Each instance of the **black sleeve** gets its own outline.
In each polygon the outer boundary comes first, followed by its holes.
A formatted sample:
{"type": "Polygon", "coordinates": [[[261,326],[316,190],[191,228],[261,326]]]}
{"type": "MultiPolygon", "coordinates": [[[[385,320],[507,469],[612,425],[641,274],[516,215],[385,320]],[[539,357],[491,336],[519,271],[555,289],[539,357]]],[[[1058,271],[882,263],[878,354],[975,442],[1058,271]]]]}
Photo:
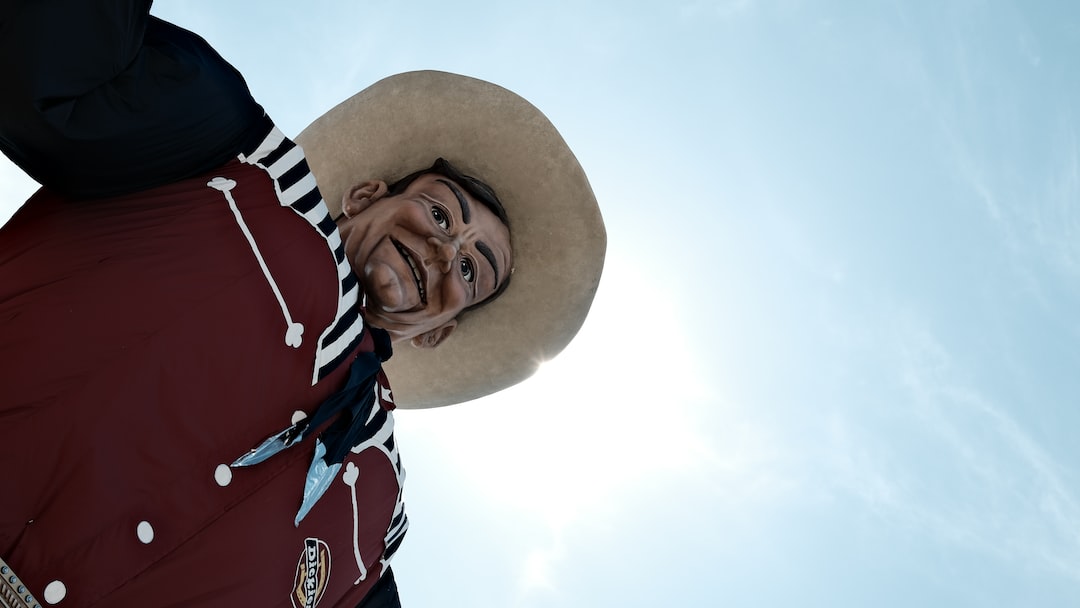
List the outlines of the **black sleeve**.
{"type": "Polygon", "coordinates": [[[252,128],[263,114],[240,74],[214,51],[201,37],[149,15],[151,0],[0,0],[0,145],[0,149],[34,179],[61,192],[86,197],[125,193],[163,184],[213,169],[237,154],[253,138],[252,128]]]}
{"type": "Polygon", "coordinates": [[[398,590],[392,569],[388,568],[386,572],[372,588],[356,608],[401,608],[398,590]]]}

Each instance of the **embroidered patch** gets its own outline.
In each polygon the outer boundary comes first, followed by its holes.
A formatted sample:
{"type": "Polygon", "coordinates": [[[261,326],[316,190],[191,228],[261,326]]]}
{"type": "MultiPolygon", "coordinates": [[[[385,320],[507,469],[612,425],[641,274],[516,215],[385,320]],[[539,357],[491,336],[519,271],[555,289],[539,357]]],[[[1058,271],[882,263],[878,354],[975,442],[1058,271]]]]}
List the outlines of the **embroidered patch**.
{"type": "Polygon", "coordinates": [[[315,608],[325,593],[328,583],[331,565],[331,557],[329,547],[324,541],[314,538],[307,538],[298,562],[292,601],[294,608],[315,608]]]}

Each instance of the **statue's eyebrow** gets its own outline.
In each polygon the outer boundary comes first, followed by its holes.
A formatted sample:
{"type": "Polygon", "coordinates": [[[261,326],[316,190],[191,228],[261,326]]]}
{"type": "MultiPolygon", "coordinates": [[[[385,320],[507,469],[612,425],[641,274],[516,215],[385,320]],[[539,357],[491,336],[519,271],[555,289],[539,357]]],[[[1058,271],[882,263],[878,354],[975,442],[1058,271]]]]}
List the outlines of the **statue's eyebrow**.
{"type": "Polygon", "coordinates": [[[462,219],[465,224],[469,224],[471,220],[471,211],[469,203],[461,191],[452,182],[440,178],[435,180],[447,186],[452,192],[458,201],[461,208],[462,219]]]}
{"type": "Polygon", "coordinates": [[[489,263],[493,269],[495,278],[494,283],[495,288],[497,289],[499,284],[499,271],[496,259],[491,249],[482,241],[477,241],[475,246],[480,253],[489,263]]]}

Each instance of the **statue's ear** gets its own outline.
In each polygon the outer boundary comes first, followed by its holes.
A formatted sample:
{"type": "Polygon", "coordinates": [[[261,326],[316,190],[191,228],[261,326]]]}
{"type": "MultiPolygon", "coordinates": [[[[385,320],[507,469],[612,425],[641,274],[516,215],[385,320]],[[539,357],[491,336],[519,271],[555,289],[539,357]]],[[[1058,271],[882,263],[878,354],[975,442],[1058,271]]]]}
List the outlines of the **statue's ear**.
{"type": "Polygon", "coordinates": [[[381,180],[367,180],[353,186],[346,190],[342,197],[342,211],[346,218],[351,218],[366,209],[372,204],[387,194],[388,190],[387,184],[381,180]]]}
{"type": "Polygon", "coordinates": [[[456,318],[451,320],[437,328],[427,331],[417,336],[413,337],[411,341],[414,346],[420,348],[434,348],[444,341],[453,331],[457,325],[456,318]]]}

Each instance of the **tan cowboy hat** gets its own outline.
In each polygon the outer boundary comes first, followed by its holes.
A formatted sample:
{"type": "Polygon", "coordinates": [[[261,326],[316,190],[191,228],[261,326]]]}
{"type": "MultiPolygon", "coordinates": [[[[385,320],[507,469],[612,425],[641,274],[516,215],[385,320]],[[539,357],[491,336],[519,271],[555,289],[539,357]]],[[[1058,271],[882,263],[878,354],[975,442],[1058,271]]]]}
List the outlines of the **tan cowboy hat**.
{"type": "Polygon", "coordinates": [[[400,343],[385,366],[398,407],[423,408],[460,403],[502,390],[531,376],[542,362],[556,356],[576,334],[587,314],[600,279],[606,247],[604,224],[588,180],[572,152],[547,117],[523,98],[495,84],[434,70],[399,74],[377,82],[319,117],[295,139],[302,146],[332,216],[338,216],[344,190],[364,179],[382,179],[390,183],[429,165],[439,156],[493,187],[509,215],[515,268],[508,290],[495,300],[461,315],[455,333],[435,349],[423,349],[400,343]]]}

